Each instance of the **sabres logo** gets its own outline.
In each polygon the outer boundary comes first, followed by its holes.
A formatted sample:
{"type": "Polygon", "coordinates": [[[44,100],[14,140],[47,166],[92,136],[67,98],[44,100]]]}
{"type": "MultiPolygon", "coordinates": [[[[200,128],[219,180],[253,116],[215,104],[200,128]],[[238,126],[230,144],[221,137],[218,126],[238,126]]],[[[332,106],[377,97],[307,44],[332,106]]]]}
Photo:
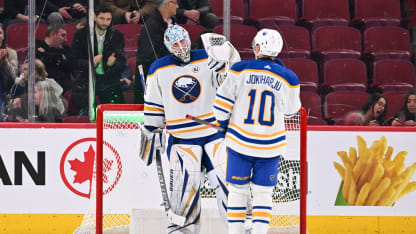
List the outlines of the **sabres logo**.
{"type": "Polygon", "coordinates": [[[172,84],[172,93],[174,97],[177,101],[181,103],[186,104],[192,103],[198,99],[201,93],[201,86],[199,82],[195,77],[188,75],[184,75],[175,79],[172,84]]]}

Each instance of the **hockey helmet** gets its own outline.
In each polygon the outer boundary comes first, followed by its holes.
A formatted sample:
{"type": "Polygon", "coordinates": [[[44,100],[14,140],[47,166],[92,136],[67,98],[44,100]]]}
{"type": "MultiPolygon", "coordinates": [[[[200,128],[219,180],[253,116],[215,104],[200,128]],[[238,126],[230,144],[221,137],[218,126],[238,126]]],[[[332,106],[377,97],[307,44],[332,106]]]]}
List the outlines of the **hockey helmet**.
{"type": "Polygon", "coordinates": [[[255,55],[257,58],[260,54],[262,55],[275,57],[281,52],[283,45],[283,40],[279,32],[275,30],[271,29],[263,29],[259,31],[258,31],[256,35],[253,40],[252,45],[255,55]],[[255,48],[257,44],[258,46],[259,44],[260,49],[258,53],[256,54],[255,48]]]}
{"type": "Polygon", "coordinates": [[[181,59],[182,61],[186,63],[190,61],[190,57],[191,43],[190,39],[189,34],[184,28],[178,25],[170,25],[166,30],[164,34],[164,43],[170,53],[174,54],[177,58],[181,59]]]}

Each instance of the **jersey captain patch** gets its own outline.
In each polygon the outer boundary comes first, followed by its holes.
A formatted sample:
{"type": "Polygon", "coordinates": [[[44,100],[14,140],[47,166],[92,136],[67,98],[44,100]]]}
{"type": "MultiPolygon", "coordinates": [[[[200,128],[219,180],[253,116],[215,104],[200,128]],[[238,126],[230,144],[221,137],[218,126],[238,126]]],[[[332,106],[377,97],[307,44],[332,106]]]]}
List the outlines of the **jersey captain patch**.
{"type": "Polygon", "coordinates": [[[195,77],[188,75],[184,75],[175,79],[172,84],[172,93],[174,97],[177,101],[181,103],[186,104],[192,103],[198,99],[201,93],[201,85],[199,81],[195,77]]]}

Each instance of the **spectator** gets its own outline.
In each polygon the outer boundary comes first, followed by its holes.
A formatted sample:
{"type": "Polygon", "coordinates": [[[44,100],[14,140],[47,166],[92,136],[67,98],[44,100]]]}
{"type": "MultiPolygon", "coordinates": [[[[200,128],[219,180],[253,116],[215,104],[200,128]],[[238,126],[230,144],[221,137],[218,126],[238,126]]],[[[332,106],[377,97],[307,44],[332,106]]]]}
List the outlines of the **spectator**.
{"type": "MultiPolygon", "coordinates": [[[[24,65],[24,70],[23,74],[16,80],[16,84],[14,91],[20,90],[22,91],[18,93],[14,93],[13,98],[9,107],[7,120],[15,122],[27,122],[28,116],[28,97],[27,92],[28,70],[28,62],[26,61],[24,65]]],[[[58,106],[57,103],[61,103],[58,109],[62,116],[64,112],[64,108],[62,102],[60,98],[62,94],[63,90],[61,86],[52,79],[47,78],[48,75],[45,68],[44,64],[39,59],[35,59],[35,86],[37,86],[39,82],[48,81],[48,85],[52,87],[53,91],[53,95],[59,99],[59,102],[54,99],[54,103],[58,106]]],[[[40,103],[36,101],[36,87],[35,89],[35,106],[39,107],[40,103]]],[[[43,117],[39,119],[40,115],[36,113],[37,117],[36,116],[37,120],[42,120],[43,117]]]]}
{"type": "MultiPolygon", "coordinates": [[[[107,4],[101,4],[96,7],[94,21],[95,19],[94,36],[94,55],[93,62],[95,74],[95,92],[98,96],[101,103],[124,103],[124,98],[122,92],[122,86],[121,75],[125,67],[126,61],[124,53],[124,37],[121,32],[111,27],[112,16],[112,12],[107,4]]],[[[72,103],[83,111],[85,111],[88,103],[88,63],[89,65],[88,48],[89,28],[88,26],[76,31],[74,37],[72,50],[74,59],[76,57],[75,85],[72,91],[72,103]]]]}
{"type": "Polygon", "coordinates": [[[136,68],[135,77],[136,77],[134,85],[135,89],[135,97],[134,102],[142,104],[144,100],[143,88],[139,78],[140,77],[138,72],[137,65],[143,65],[144,77],[146,77],[150,65],[157,59],[170,54],[163,42],[163,35],[168,26],[174,23],[174,19],[172,18],[176,13],[178,6],[176,0],[159,0],[155,1],[157,8],[145,23],[147,24],[142,29],[138,41],[138,46],[136,58],[136,68]]]}
{"type": "Polygon", "coordinates": [[[53,1],[47,0],[38,0],[37,4],[42,4],[45,13],[43,14],[42,18],[48,22],[48,24],[56,24],[73,23],[77,23],[83,19],[87,17],[87,10],[88,0],[57,0],[53,1]]]}
{"type": "Polygon", "coordinates": [[[412,89],[414,90],[410,90],[405,99],[404,105],[397,113],[394,117],[392,122],[392,126],[416,126],[416,90],[412,89]]]}
{"type": "MultiPolygon", "coordinates": [[[[5,16],[4,29],[6,29],[8,25],[12,24],[17,23],[27,22],[29,20],[28,15],[28,0],[5,0],[4,3],[4,12],[5,16]]],[[[36,12],[37,16],[39,12],[36,12]]]]}
{"type": "Polygon", "coordinates": [[[71,50],[71,48],[65,44],[67,40],[66,30],[63,24],[53,24],[48,26],[46,37],[43,41],[36,41],[36,58],[40,59],[45,65],[49,78],[53,79],[62,86],[65,92],[71,89],[72,85],[71,75],[72,69],[73,60],[71,50]]]}
{"type": "Polygon", "coordinates": [[[111,8],[113,12],[113,24],[135,24],[139,23],[142,17],[146,20],[153,12],[155,8],[154,0],[117,0],[119,1],[113,0],[100,0],[104,3],[108,3],[111,8]]]}
{"type": "Polygon", "coordinates": [[[18,65],[17,54],[15,50],[7,47],[5,41],[5,33],[0,22],[0,111],[2,110],[3,104],[6,98],[7,94],[12,86],[14,81],[18,74],[18,65]]]}
{"type": "Polygon", "coordinates": [[[378,93],[373,93],[368,97],[360,111],[352,112],[347,114],[345,118],[345,125],[355,125],[376,126],[381,126],[386,125],[385,120],[386,115],[387,111],[387,102],[385,97],[378,93]]]}
{"type": "Polygon", "coordinates": [[[176,14],[177,19],[177,23],[181,24],[194,25],[198,24],[203,26],[209,29],[213,29],[217,25],[218,21],[217,16],[212,13],[212,8],[209,0],[178,0],[179,7],[176,14]]]}

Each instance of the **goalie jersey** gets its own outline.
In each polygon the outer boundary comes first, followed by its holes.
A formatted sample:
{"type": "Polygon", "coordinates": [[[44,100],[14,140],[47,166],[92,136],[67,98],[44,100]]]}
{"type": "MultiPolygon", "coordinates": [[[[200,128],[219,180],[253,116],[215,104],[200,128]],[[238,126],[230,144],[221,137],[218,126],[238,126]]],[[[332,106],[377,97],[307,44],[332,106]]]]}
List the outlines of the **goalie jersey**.
{"type": "Polygon", "coordinates": [[[212,108],[214,101],[217,87],[219,86],[218,73],[208,68],[208,57],[205,50],[191,50],[191,61],[185,64],[179,60],[173,55],[169,55],[157,60],[151,65],[147,79],[147,87],[145,95],[144,118],[145,126],[150,130],[157,128],[164,128],[166,122],[167,132],[178,138],[185,139],[208,136],[216,133],[216,130],[186,118],[186,114],[190,114],[209,122],[216,123],[212,108]]]}
{"type": "Polygon", "coordinates": [[[286,152],[286,133],[285,129],[284,118],[296,114],[301,106],[299,95],[300,89],[299,81],[295,73],[285,67],[283,63],[278,59],[274,60],[259,59],[239,62],[233,65],[230,71],[230,75],[218,90],[216,95],[214,109],[215,116],[223,127],[228,127],[225,139],[226,145],[237,152],[254,157],[261,157],[265,158],[278,156],[286,152]]]}

